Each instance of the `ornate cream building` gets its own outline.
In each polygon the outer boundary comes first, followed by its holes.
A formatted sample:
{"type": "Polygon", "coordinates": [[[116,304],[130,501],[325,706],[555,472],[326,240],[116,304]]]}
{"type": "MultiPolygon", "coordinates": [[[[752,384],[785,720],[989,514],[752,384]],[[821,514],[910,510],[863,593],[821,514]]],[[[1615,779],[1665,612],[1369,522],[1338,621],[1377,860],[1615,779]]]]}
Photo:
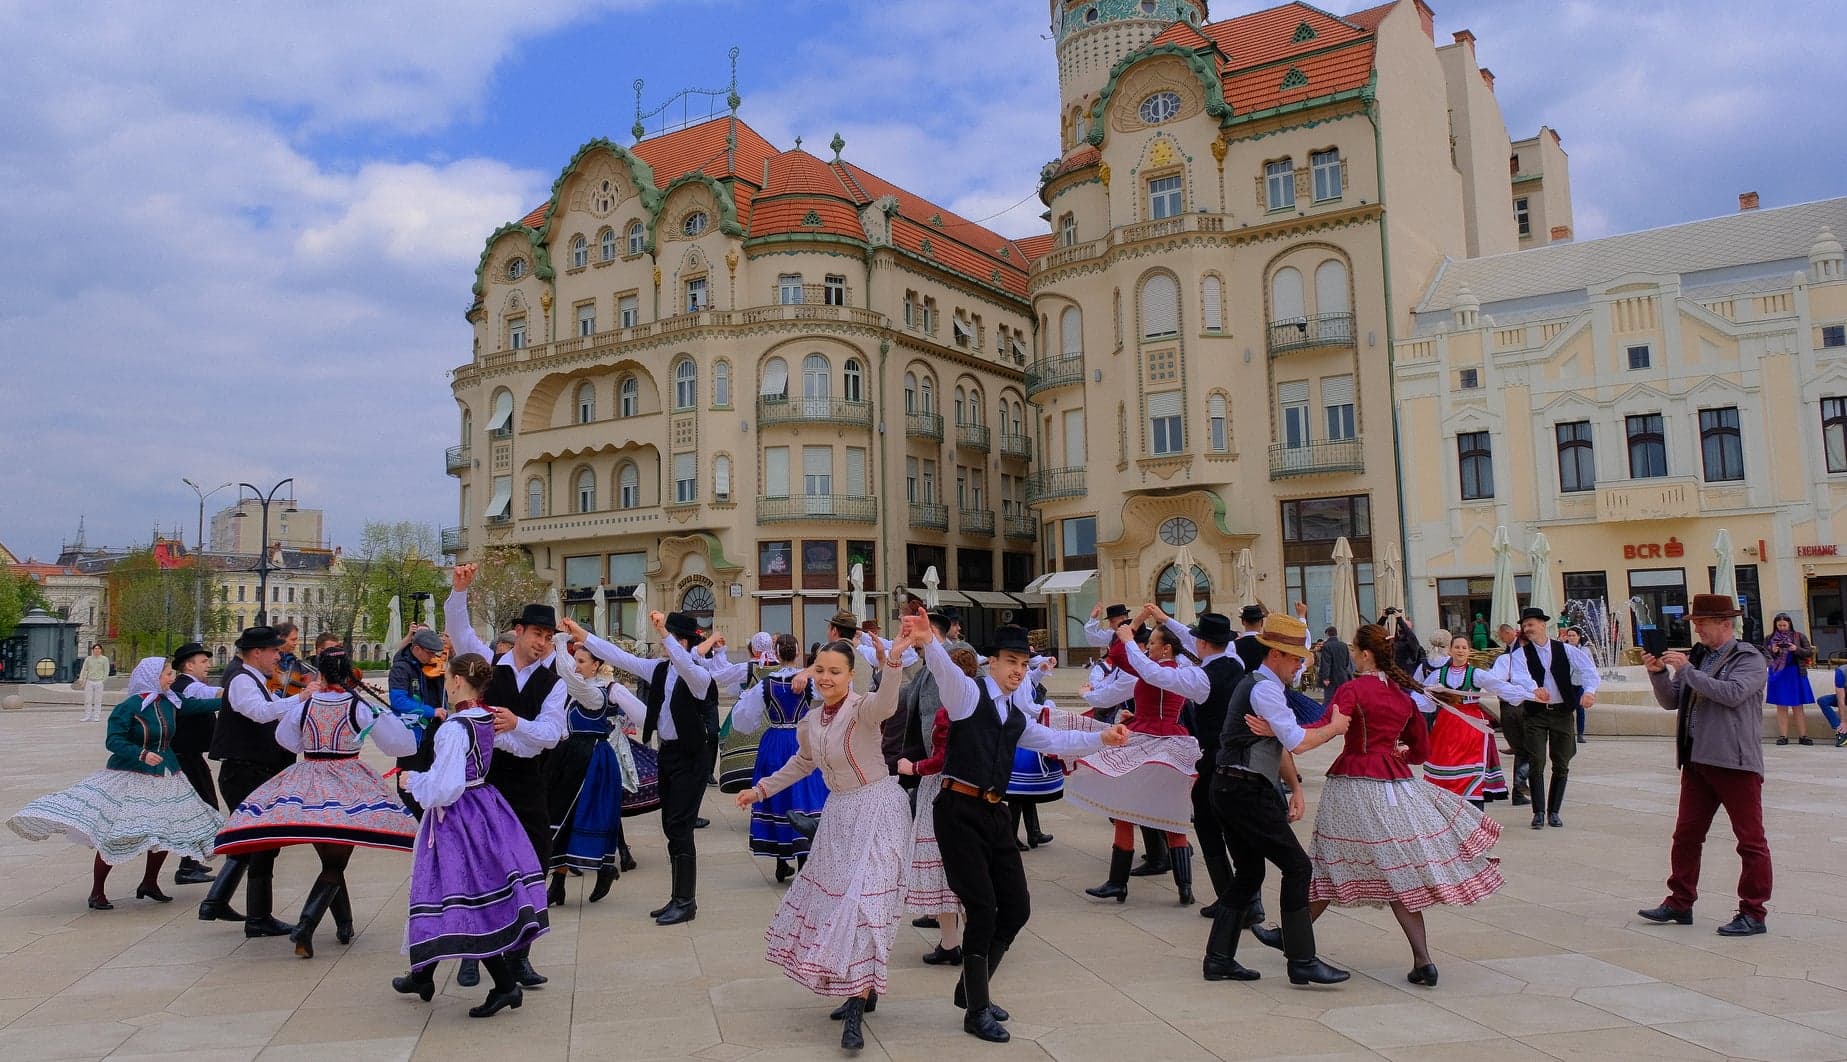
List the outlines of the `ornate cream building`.
{"type": "Polygon", "coordinates": [[[467,559],[496,544],[526,548],[540,573],[563,587],[568,607],[587,618],[594,586],[610,588],[612,625],[628,635],[642,631],[632,592],[644,586],[648,604],[708,616],[736,642],[759,627],[819,639],[858,565],[874,602],[936,570],[947,599],[966,607],[977,624],[1025,612],[1018,591],[1035,575],[1036,526],[1024,503],[1031,451],[1022,374],[1033,344],[1025,248],[852,164],[836,136],[829,158],[774,146],[735,116],[731,114],[625,145],[590,141],[563,169],[546,204],[489,237],[474,287],[475,355],[452,374],[460,428],[446,468],[460,479],[459,525],[444,531],[444,551],[467,559]]]}
{"type": "Polygon", "coordinates": [[[1592,241],[1447,264],[1425,291],[1396,354],[1413,615],[1439,617],[1453,629],[1489,607],[1495,529],[1508,527],[1519,573],[1531,572],[1527,551],[1536,531],[1547,536],[1555,601],[1638,601],[1675,644],[1687,644],[1684,609],[1691,595],[1710,591],[1719,530],[1729,531],[1739,590],[1755,626],[1786,610],[1827,654],[1846,647],[1847,561],[1839,545],[1847,539],[1847,283],[1838,233],[1847,232],[1847,198],[1758,211],[1756,194],[1746,194],[1735,215],[1592,241]]]}
{"type": "MultiPolygon", "coordinates": [[[[563,169],[546,204],[489,237],[475,283],[473,357],[452,374],[461,430],[446,467],[461,480],[459,517],[444,550],[466,558],[493,544],[524,547],[580,613],[596,584],[714,617],[728,633],[766,627],[815,639],[861,563],[872,594],[920,585],[929,566],[982,626],[1009,616],[1047,624],[1068,648],[1095,600],[1174,599],[1176,548],[1191,549],[1200,607],[1307,600],[1315,625],[1327,622],[1336,538],[1354,547],[1363,609],[1372,609],[1372,559],[1400,537],[1391,356],[1415,298],[1443,262],[1570,237],[1569,175],[1556,135],[1544,129],[1516,153],[1467,31],[1438,46],[1431,10],[1418,0],[1398,0],[1342,19],[1298,3],[1212,23],[1203,0],[1052,0],[1063,152],[1041,175],[1050,234],[1010,241],[881,180],[844,158],[776,148],[732,115],[624,145],[593,140],[563,169]],[[1233,585],[1243,548],[1253,551],[1250,586],[1233,585]]],[[[636,630],[633,605],[614,610],[624,630],[636,630]]]]}
{"type": "MultiPolygon", "coordinates": [[[[1373,561],[1400,537],[1391,355],[1416,299],[1444,259],[1510,252],[1523,244],[1513,208],[1523,174],[1469,32],[1438,45],[1431,10],[1417,0],[1401,0],[1341,18],[1295,3],[1215,23],[1191,0],[1056,0],[1051,6],[1059,63],[1064,154],[1045,169],[1043,189],[1056,247],[1033,263],[1030,286],[1038,346],[1025,378],[1037,457],[1025,498],[1041,515],[1048,591],[1068,645],[1096,600],[1174,600],[1176,547],[1191,550],[1196,600],[1227,611],[1255,599],[1277,609],[1306,600],[1316,629],[1330,621],[1335,540],[1345,537],[1354,550],[1361,610],[1373,611],[1373,561]],[[1237,556],[1252,550],[1251,585],[1240,585],[1237,556]]],[[[1569,238],[1567,161],[1547,129],[1529,151],[1543,179],[1547,237],[1569,238]]]]}

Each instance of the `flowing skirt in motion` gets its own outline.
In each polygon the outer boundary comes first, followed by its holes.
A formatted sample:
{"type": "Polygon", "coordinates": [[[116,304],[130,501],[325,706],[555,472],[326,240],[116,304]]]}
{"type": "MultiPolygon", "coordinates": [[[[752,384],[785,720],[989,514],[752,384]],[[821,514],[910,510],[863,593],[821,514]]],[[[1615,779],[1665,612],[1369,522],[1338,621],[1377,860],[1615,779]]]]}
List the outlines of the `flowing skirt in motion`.
{"type": "Polygon", "coordinates": [[[545,875],[523,827],[503,797],[492,786],[470,786],[454,804],[425,812],[416,838],[404,947],[414,969],[448,958],[487,958],[527,945],[549,930],[545,875]]]}
{"type": "Polygon", "coordinates": [[[88,776],[67,789],[38,798],[6,821],[9,827],[20,836],[35,842],[63,832],[72,842],[95,849],[106,864],[119,865],[150,851],[167,851],[198,860],[209,859],[224,817],[200,800],[182,773],[157,775],[131,771],[107,769],[88,776]]]}
{"type": "Polygon", "coordinates": [[[958,913],[960,909],[959,900],[947,882],[934,824],[934,803],[942,788],[942,777],[939,773],[921,777],[917,790],[913,841],[907,875],[908,909],[919,914],[934,915],[958,913]]]}
{"type": "Polygon", "coordinates": [[[1504,885],[1498,859],[1487,854],[1502,832],[1499,823],[1448,790],[1410,779],[1390,780],[1330,774],[1324,783],[1309,850],[1313,866],[1309,897],[1343,906],[1380,906],[1397,901],[1414,911],[1436,905],[1467,905],[1489,896],[1504,885]]]}
{"type": "Polygon", "coordinates": [[[885,994],[891,950],[905,906],[905,880],[912,839],[912,823],[907,797],[895,777],[888,777],[847,793],[834,792],[829,795],[807,864],[791,884],[765,934],[767,960],[781,967],[787,976],[821,996],[846,997],[869,989],[885,994]]]}

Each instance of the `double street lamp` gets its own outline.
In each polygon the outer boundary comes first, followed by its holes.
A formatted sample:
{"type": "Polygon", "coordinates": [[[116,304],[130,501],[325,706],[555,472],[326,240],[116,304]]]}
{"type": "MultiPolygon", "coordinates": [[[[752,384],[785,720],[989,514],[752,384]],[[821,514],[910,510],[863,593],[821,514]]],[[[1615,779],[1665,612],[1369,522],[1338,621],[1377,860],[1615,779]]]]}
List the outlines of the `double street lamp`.
{"type": "MultiPolygon", "coordinates": [[[[189,478],[183,478],[182,482],[197,493],[199,503],[198,520],[197,556],[195,560],[195,568],[204,563],[205,545],[203,533],[206,500],[212,495],[235,484],[226,482],[207,490],[189,478]]],[[[195,571],[195,613],[193,629],[193,641],[202,643],[204,639],[203,624],[205,578],[203,572],[195,571]]]]}
{"type": "MultiPolygon", "coordinates": [[[[269,599],[267,584],[268,574],[274,569],[269,560],[269,509],[284,486],[290,485],[293,481],[291,477],[281,481],[265,492],[247,483],[239,483],[240,490],[239,503],[243,500],[241,491],[248,489],[259,503],[261,510],[261,538],[259,544],[259,562],[254,570],[259,576],[258,595],[258,609],[255,615],[255,625],[260,626],[266,625],[269,599]]],[[[292,500],[287,500],[282,511],[284,515],[299,512],[292,500]]],[[[247,514],[241,509],[233,514],[233,518],[246,518],[247,514]]]]}

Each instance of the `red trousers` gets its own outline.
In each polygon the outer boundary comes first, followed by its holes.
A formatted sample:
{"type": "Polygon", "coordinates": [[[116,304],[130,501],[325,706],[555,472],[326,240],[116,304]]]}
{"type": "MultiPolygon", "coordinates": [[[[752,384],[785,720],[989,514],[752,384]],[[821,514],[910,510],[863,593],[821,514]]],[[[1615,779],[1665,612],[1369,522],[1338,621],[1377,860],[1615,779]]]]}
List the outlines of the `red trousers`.
{"type": "Polygon", "coordinates": [[[1754,772],[1691,763],[1682,768],[1678,812],[1671,848],[1668,907],[1690,911],[1698,897],[1698,882],[1703,846],[1717,810],[1723,806],[1731,823],[1742,864],[1738,887],[1738,910],[1754,918],[1764,920],[1772,886],[1772,862],[1764,831],[1761,795],[1763,778],[1754,772]]]}

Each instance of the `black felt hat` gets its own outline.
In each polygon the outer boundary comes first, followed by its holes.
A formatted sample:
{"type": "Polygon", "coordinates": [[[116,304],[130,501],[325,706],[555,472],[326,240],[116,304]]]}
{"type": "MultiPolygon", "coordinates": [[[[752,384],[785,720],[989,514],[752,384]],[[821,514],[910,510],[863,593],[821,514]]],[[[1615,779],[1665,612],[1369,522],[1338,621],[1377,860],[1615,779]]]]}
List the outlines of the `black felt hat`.
{"type": "Polygon", "coordinates": [[[665,621],[666,632],[670,635],[691,640],[695,640],[699,638],[701,628],[696,617],[688,613],[680,612],[673,612],[668,614],[665,621]]]}
{"type": "Polygon", "coordinates": [[[1113,623],[1115,620],[1128,618],[1130,614],[1130,610],[1126,604],[1117,603],[1109,605],[1105,612],[1105,619],[1113,623]]]}
{"type": "Polygon", "coordinates": [[[235,643],[236,650],[242,651],[257,650],[282,647],[286,640],[271,626],[262,625],[247,628],[241,633],[235,643]]]}
{"type": "Polygon", "coordinates": [[[176,668],[182,667],[185,663],[194,657],[202,655],[210,655],[210,651],[202,644],[197,642],[189,642],[184,644],[175,651],[171,658],[172,665],[176,668]]]}
{"type": "Polygon", "coordinates": [[[535,626],[554,631],[558,629],[556,614],[554,608],[547,604],[531,603],[526,605],[514,622],[514,626],[535,626]]]}
{"type": "Polygon", "coordinates": [[[993,655],[997,655],[1002,652],[1016,652],[1030,657],[1034,652],[1026,628],[1015,625],[1004,625],[995,629],[993,655]]]}
{"type": "Polygon", "coordinates": [[[1217,612],[1206,612],[1199,616],[1196,623],[1190,630],[1197,639],[1216,645],[1227,645],[1234,639],[1235,635],[1228,617],[1217,612]]]}

